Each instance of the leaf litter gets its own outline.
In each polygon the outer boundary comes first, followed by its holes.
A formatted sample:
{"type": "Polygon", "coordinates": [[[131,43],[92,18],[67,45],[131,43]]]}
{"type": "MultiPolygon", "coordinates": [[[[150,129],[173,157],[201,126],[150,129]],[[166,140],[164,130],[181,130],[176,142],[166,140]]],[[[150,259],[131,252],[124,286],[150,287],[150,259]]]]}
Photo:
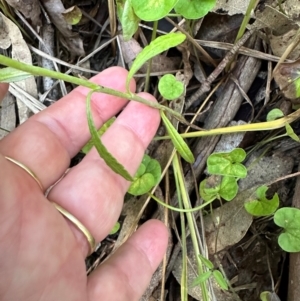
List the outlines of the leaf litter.
{"type": "MultiPolygon", "coordinates": [[[[241,17],[236,14],[245,14],[250,1],[218,1],[213,11],[204,18],[204,22],[197,20],[197,36],[206,41],[205,49],[211,59],[204,58],[187,39],[184,45],[185,50],[179,47],[153,58],[150,73],[150,92],[158,96],[156,79],[169,71],[175,75],[177,71],[183,72],[185,90],[178,103],[177,111],[182,112],[190,123],[194,117],[198,127],[208,129],[226,126],[231,122],[246,123],[250,122],[252,108],[244,99],[242,91],[247,94],[254,108],[254,120],[265,121],[267,113],[274,108],[279,108],[285,97],[294,99],[285,94],[285,86],[280,83],[288,78],[293,80],[299,69],[299,62],[287,66],[283,74],[282,69],[278,69],[280,80],[276,80],[281,90],[272,81],[270,94],[272,101],[264,106],[253,99],[258,90],[257,85],[266,90],[266,81],[258,82],[258,71],[266,71],[266,64],[273,53],[272,61],[278,61],[293,40],[297,39],[299,8],[297,1],[284,1],[283,8],[286,14],[282,14],[275,2],[269,1],[265,7],[257,7],[252,13],[253,23],[247,27],[253,30],[242,47],[235,48],[232,56],[227,58],[224,64],[216,68],[211,65],[211,60],[218,64],[226,55],[226,51],[217,49],[215,45],[231,47],[241,23],[241,17]],[[206,83],[209,78],[209,87],[192,102],[188,102],[199,88],[199,83],[206,83]],[[204,25],[210,20],[219,20],[219,28],[204,25]],[[259,38],[265,34],[270,41],[270,45],[259,38]],[[253,49],[260,55],[259,59],[250,56],[253,49]],[[229,72],[226,66],[234,61],[229,72]],[[258,31],[262,35],[255,35],[253,28],[258,31]],[[230,80],[229,73],[237,80],[230,80]],[[243,55],[236,56],[241,51],[243,55]],[[183,70],[180,64],[183,60],[183,70]],[[213,94],[208,94],[216,88],[213,94]],[[189,106],[183,107],[184,102],[189,106]],[[225,17],[217,13],[224,13],[225,17]]],[[[195,161],[191,166],[183,163],[187,190],[194,206],[201,201],[195,197],[194,184],[205,177],[206,160],[212,152],[227,152],[236,147],[243,147],[247,153],[245,164],[248,170],[247,178],[238,180],[239,191],[233,201],[221,203],[215,200],[211,208],[207,207],[203,219],[198,211],[197,223],[199,231],[204,231],[206,237],[205,242],[209,257],[216,267],[222,267],[233,289],[225,292],[212,280],[212,286],[216,300],[259,300],[259,294],[263,291],[272,291],[268,266],[268,261],[275,281],[280,286],[280,271],[283,267],[280,259],[283,253],[278,246],[276,238],[280,234],[279,229],[270,219],[256,218],[248,214],[244,208],[244,203],[255,196],[255,192],[259,186],[271,184],[266,194],[278,193],[281,205],[290,206],[290,194],[293,189],[293,181],[282,181],[275,183],[277,179],[290,174],[300,160],[284,146],[285,137],[277,143],[263,144],[263,140],[271,138],[266,134],[245,133],[231,135],[236,136],[233,141],[227,136],[222,137],[222,147],[218,142],[220,137],[216,136],[186,141],[192,149],[195,161]]],[[[112,37],[109,29],[108,8],[107,4],[99,5],[82,4],[78,1],[72,2],[56,0],[52,1],[31,2],[31,7],[27,5],[20,8],[15,1],[6,1],[9,5],[23,14],[29,25],[19,18],[17,20],[25,25],[25,32],[30,33],[30,25],[36,30],[46,19],[55,31],[57,47],[55,56],[69,63],[75,63],[80,56],[88,55],[90,68],[95,72],[119,63],[113,55],[110,46],[100,46],[112,37]],[[76,14],[68,16],[68,9],[75,5],[76,9],[70,9],[76,14]],[[85,21],[80,21],[81,12],[85,21]]],[[[117,233],[107,238],[98,249],[87,261],[89,272],[110,255],[115,246],[120,246],[142,221],[152,216],[159,216],[164,221],[162,210],[149,202],[146,196],[130,198],[127,195],[122,216],[120,220],[122,234],[117,233]]],[[[33,56],[27,45],[39,47],[36,42],[38,35],[28,39],[6,16],[1,15],[0,26],[6,30],[0,30],[0,52],[6,51],[14,57],[31,64],[33,56]]],[[[124,41],[120,33],[118,37],[120,57],[125,57],[126,66],[130,66],[138,54],[149,42],[149,30],[141,25],[138,33],[128,41],[124,41]]],[[[180,282],[181,256],[175,253],[180,242],[177,236],[172,234],[169,249],[170,260],[165,272],[168,282],[163,284],[170,295],[175,293],[169,283],[176,286],[173,276],[180,282]]],[[[168,167],[175,147],[168,141],[152,141],[147,153],[159,161],[164,172],[168,167]]],[[[30,111],[36,112],[31,104],[26,105],[24,116],[16,118],[14,110],[6,110],[5,105],[12,106],[10,101],[3,103],[0,114],[0,127],[10,130],[28,117],[30,111]],[[7,123],[7,111],[10,117],[7,123]]],[[[172,206],[178,206],[173,184],[167,189],[161,182],[160,198],[170,200],[172,206]]],[[[188,238],[188,255],[191,267],[188,277],[188,283],[192,283],[195,278],[195,260],[191,243],[188,238]]],[[[147,291],[142,300],[151,300],[162,277],[158,277],[147,291]]],[[[142,89],[148,68],[147,64],[139,68],[138,87],[142,89]]],[[[201,300],[200,287],[190,288],[187,290],[194,299],[201,300]]],[[[166,21],[158,26],[159,32],[166,32],[174,28],[166,21]]],[[[177,121],[171,120],[176,129],[182,133],[187,128],[177,121]]],[[[287,57],[292,60],[299,57],[299,45],[287,57]]],[[[26,91],[36,98],[38,89],[31,78],[33,89],[26,91]]],[[[161,127],[157,135],[165,135],[165,128],[161,127]]],[[[76,164],[82,155],[79,154],[72,164],[76,164]]],[[[176,108],[176,100],[169,104],[176,108]]],[[[178,214],[173,213],[173,218],[177,220],[178,214]]],[[[34,55],[34,65],[39,63],[34,55]]],[[[187,161],[193,162],[189,153],[187,161]]],[[[296,122],[293,127],[298,135],[296,122]]],[[[298,145],[293,143],[293,148],[298,149],[298,145]]],[[[67,85],[68,90],[72,89],[71,85],[67,85]]],[[[169,173],[170,180],[174,176],[169,173]]],[[[186,30],[186,25],[180,24],[186,30]]]]}

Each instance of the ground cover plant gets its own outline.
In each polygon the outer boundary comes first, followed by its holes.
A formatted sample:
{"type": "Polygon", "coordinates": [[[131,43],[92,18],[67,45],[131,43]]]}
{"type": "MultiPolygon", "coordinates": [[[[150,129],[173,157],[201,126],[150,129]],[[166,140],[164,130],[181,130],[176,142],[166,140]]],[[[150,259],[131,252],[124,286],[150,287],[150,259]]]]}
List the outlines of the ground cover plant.
{"type": "MultiPolygon", "coordinates": [[[[158,217],[169,226],[172,236],[171,243],[163,265],[150,287],[156,287],[162,282],[160,298],[173,298],[168,285],[177,279],[180,284],[180,295],[174,296],[188,301],[189,295],[198,300],[271,300],[278,297],[281,277],[277,270],[284,269],[278,258],[284,254],[277,246],[287,252],[300,252],[299,208],[291,200],[295,184],[292,179],[299,173],[292,174],[297,166],[299,101],[300,89],[299,62],[284,62],[290,53],[273,48],[271,31],[280,31],[274,24],[267,24],[255,1],[247,1],[242,18],[228,8],[222,1],[206,0],[161,0],[157,1],[117,0],[116,2],[96,1],[86,7],[80,3],[59,14],[60,24],[53,22],[53,26],[67,42],[57,38],[56,42],[64,54],[61,59],[54,59],[44,45],[43,54],[34,50],[39,38],[37,33],[33,35],[28,31],[45,19],[37,20],[23,12],[25,18],[18,12],[19,8],[11,1],[0,1],[1,19],[12,41],[5,47],[6,38],[0,37],[0,64],[0,81],[12,83],[12,87],[31,79],[51,78],[59,81],[58,95],[63,94],[75,84],[91,89],[86,101],[87,122],[92,138],[81,152],[85,154],[94,146],[110,168],[131,182],[123,214],[105,244],[109,250],[120,244],[134,231],[144,213],[158,217]],[[99,92],[114,95],[146,104],[160,111],[162,125],[134,177],[110,154],[101,141],[101,135],[114,121],[114,117],[100,129],[96,129],[91,112],[91,95],[99,92]],[[133,47],[139,47],[133,61],[128,61],[127,91],[123,93],[91,83],[86,77],[109,66],[107,61],[101,69],[97,68],[99,57],[92,43],[95,35],[102,56],[124,59],[124,55],[136,51],[133,47]],[[17,47],[13,36],[19,35],[23,32],[24,49],[30,45],[32,63],[20,60],[15,54],[17,47]],[[128,89],[131,78],[137,79],[139,89],[153,93],[159,100],[158,104],[147,101],[128,89]],[[294,163],[284,164],[284,160],[264,167],[269,175],[251,174],[266,160],[272,160],[276,157],[290,157],[294,163]],[[86,51],[91,67],[79,67],[73,62],[86,51]],[[39,66],[38,55],[43,55],[52,62],[52,67],[39,66]],[[239,142],[227,141],[221,146],[217,143],[221,136],[227,139],[235,135],[241,138],[239,142]],[[251,256],[244,253],[247,249],[262,261],[259,272],[251,256]],[[269,35],[271,46],[264,44],[257,33],[269,35]],[[104,8],[108,16],[107,22],[99,17],[99,8],[104,8]],[[228,26],[228,33],[211,26],[218,23],[228,26]],[[224,232],[235,233],[237,227],[242,236],[233,234],[225,240],[224,232]],[[70,24],[80,33],[70,38],[70,24]],[[263,83],[258,89],[253,82],[263,76],[263,83]],[[251,10],[255,11],[252,27],[248,24],[251,10]],[[214,29],[219,32],[214,41],[209,41],[214,29]],[[100,46],[103,36],[110,41],[105,47],[100,46]],[[245,124],[228,125],[232,121],[241,119],[245,124]],[[255,253],[255,241],[264,252],[255,253]],[[220,8],[229,14],[224,17],[218,14],[220,8]],[[218,48],[228,50],[228,54],[214,51],[218,48]],[[243,261],[239,259],[238,250],[243,250],[243,261]],[[248,261],[247,267],[234,262],[248,261]],[[180,256],[180,269],[174,264],[180,256]],[[266,53],[261,50],[261,44],[269,49],[266,53]],[[93,27],[93,35],[84,36],[93,27]],[[249,285],[247,290],[239,290],[243,285],[249,285]],[[285,165],[286,169],[279,169],[277,165],[285,165]],[[143,43],[144,47],[136,46],[137,42],[143,43]],[[262,90],[264,99],[258,98],[262,90]],[[285,150],[283,143],[291,145],[285,150]],[[132,204],[135,209],[127,213],[132,204]],[[174,222],[168,222],[171,214],[174,222]],[[201,48],[200,43],[210,48],[201,48]],[[55,69],[57,62],[62,67],[55,69]],[[109,243],[112,238],[116,244],[109,243]],[[171,27],[165,26],[165,20],[171,27]]],[[[88,273],[97,266],[102,258],[110,254],[100,248],[87,261],[88,273]]],[[[297,27],[287,0],[283,7],[273,8],[272,14],[283,9],[286,23],[297,27]]],[[[43,108],[48,92],[44,87],[45,96],[35,103],[32,99],[24,106],[34,113],[43,108]]],[[[12,129],[0,117],[0,126],[4,135],[12,129]]],[[[143,295],[143,300],[149,300],[155,293],[153,289],[143,295]]],[[[41,0],[41,4],[50,15],[54,10],[41,0]]],[[[293,41],[284,48],[290,51],[297,42],[293,41]]],[[[50,90],[57,89],[57,82],[51,81],[50,90]]],[[[16,119],[22,120],[31,114],[27,113],[16,119]]],[[[65,0],[64,5],[69,8],[70,4],[65,0]]],[[[269,8],[262,12],[267,16],[269,8]]],[[[6,112],[4,104],[0,112],[6,112]]]]}

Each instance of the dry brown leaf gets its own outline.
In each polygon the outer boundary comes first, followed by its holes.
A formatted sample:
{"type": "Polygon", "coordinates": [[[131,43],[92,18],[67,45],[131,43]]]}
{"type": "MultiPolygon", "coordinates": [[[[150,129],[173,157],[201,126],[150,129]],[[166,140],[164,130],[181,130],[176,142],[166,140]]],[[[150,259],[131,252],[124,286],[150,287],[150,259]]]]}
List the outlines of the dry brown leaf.
{"type": "Polygon", "coordinates": [[[31,20],[32,24],[35,26],[41,26],[42,22],[41,23],[40,13],[41,13],[39,1],[37,0],[30,0],[32,1],[24,0],[6,0],[7,3],[25,16],[25,18],[31,20]]]}
{"type": "Polygon", "coordinates": [[[63,16],[63,14],[66,10],[64,6],[60,0],[40,0],[43,4],[53,23],[57,29],[61,34],[60,39],[62,43],[73,55],[84,56],[85,54],[82,40],[77,33],[72,32],[72,27],[68,24],[63,16]]]}
{"type": "MultiPolygon", "coordinates": [[[[0,13],[0,33],[1,31],[0,40],[0,48],[7,49],[11,44],[12,48],[12,58],[21,62],[32,65],[32,61],[31,54],[28,47],[26,42],[25,42],[19,29],[13,22],[0,13]]],[[[33,76],[26,79],[15,83],[21,88],[32,96],[37,98],[37,88],[36,83],[33,76]]],[[[30,112],[26,105],[18,99],[17,100],[18,108],[20,123],[21,123],[27,120],[30,114],[30,112]]]]}

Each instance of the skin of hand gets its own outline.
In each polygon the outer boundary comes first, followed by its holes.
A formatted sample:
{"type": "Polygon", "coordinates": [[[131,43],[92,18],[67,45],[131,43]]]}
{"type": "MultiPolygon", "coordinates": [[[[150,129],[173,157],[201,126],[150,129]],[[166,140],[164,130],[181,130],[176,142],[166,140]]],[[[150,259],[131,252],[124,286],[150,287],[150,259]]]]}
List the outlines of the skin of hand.
{"type": "MultiPolygon", "coordinates": [[[[123,246],[87,278],[84,260],[89,250],[89,246],[84,235],[55,209],[51,201],[55,202],[70,212],[89,230],[98,242],[105,238],[116,222],[122,209],[123,198],[130,184],[107,166],[94,149],[76,166],[53,188],[47,198],[33,178],[22,169],[3,157],[8,156],[24,164],[36,174],[45,189],[51,186],[62,176],[69,165],[71,158],[77,154],[90,137],[86,116],[86,96],[89,90],[80,86],[66,96],[45,110],[34,116],[0,141],[0,300],[44,301],[49,300],[77,301],[94,300],[130,301],[139,300],[161,260],[166,249],[168,237],[167,228],[159,221],[151,220],[142,225],[123,246]]],[[[117,119],[102,137],[102,141],[117,160],[133,175],[139,166],[146,148],[155,134],[160,121],[159,112],[142,104],[95,92],[92,97],[92,107],[95,124],[98,128],[107,120],[122,110],[117,119]]],[[[91,81],[124,92],[127,71],[119,67],[112,67],[95,76],[91,81]]],[[[7,91],[8,85],[0,83],[0,100],[7,91]]],[[[143,97],[155,102],[154,97],[146,93],[139,93],[143,97]]],[[[132,80],[130,88],[135,91],[135,84],[132,80]]]]}

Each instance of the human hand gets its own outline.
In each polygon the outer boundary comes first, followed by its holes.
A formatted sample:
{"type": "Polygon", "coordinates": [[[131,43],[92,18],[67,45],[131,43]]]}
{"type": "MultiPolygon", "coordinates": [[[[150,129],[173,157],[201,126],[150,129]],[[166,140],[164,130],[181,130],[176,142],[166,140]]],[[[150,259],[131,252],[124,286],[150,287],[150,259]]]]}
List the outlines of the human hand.
{"type": "MultiPolygon", "coordinates": [[[[23,169],[3,157],[10,157],[22,163],[33,171],[45,189],[55,183],[64,173],[70,162],[90,137],[85,112],[87,88],[79,87],[53,105],[30,119],[0,141],[0,300],[44,301],[49,300],[73,301],[114,300],[130,301],[138,300],[145,290],[152,275],[163,257],[167,243],[167,230],[161,222],[152,220],[146,223],[110,258],[87,278],[84,260],[89,251],[89,244],[81,231],[58,212],[50,201],[57,203],[71,213],[88,229],[98,242],[105,238],[117,220],[121,211],[124,195],[130,183],[112,171],[99,156],[94,149],[54,187],[46,198],[35,180],[23,169]]],[[[141,162],[144,152],[155,133],[159,123],[159,115],[158,111],[136,102],[130,102],[101,139],[108,149],[133,176],[141,162]]],[[[124,107],[128,101],[113,96],[95,93],[92,97],[92,107],[95,124],[98,127],[124,107]]],[[[125,92],[126,70],[113,66],[93,78],[93,82],[125,92]]],[[[7,85],[0,83],[0,100],[7,91],[7,85]]],[[[140,93],[144,98],[154,101],[153,97],[145,93],[140,93]]],[[[131,90],[135,91],[135,83],[131,82],[131,90]]]]}

